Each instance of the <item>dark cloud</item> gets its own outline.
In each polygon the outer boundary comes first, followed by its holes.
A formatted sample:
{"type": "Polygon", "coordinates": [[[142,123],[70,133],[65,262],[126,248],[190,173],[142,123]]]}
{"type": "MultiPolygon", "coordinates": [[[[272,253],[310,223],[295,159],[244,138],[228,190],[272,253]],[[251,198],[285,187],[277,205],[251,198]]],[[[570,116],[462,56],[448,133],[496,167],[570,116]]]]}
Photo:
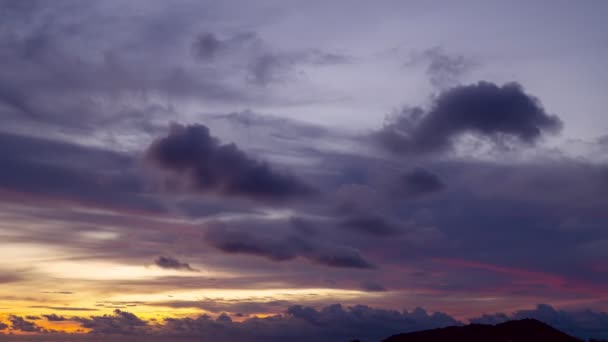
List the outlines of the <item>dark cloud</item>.
{"type": "Polygon", "coordinates": [[[6,330],[9,326],[9,325],[2,322],[0,322],[0,330],[6,330]]]}
{"type": "Polygon", "coordinates": [[[53,313],[54,314],[42,315],[42,316],[46,318],[49,321],[57,322],[58,321],[65,321],[66,319],[65,317],[61,316],[58,315],[53,313]]]}
{"type": "Polygon", "coordinates": [[[285,261],[294,259],[300,256],[316,264],[341,268],[356,268],[365,269],[375,267],[364,259],[357,250],[349,247],[327,244],[322,244],[318,241],[311,240],[297,236],[282,236],[260,234],[254,235],[247,232],[219,228],[210,230],[206,235],[206,242],[225,253],[236,254],[246,254],[260,256],[275,261],[285,261]]]}
{"type": "Polygon", "coordinates": [[[400,233],[401,231],[397,226],[385,218],[378,215],[356,215],[343,219],[339,224],[340,227],[353,231],[370,235],[381,236],[392,236],[400,233]]]}
{"type": "Polygon", "coordinates": [[[90,334],[108,334],[129,335],[141,333],[146,333],[148,327],[148,323],[130,312],[123,311],[116,309],[112,315],[92,316],[89,318],[74,318],[74,320],[81,323],[82,327],[91,329],[90,334]]]}
{"type": "Polygon", "coordinates": [[[309,195],[314,192],[310,187],[292,175],[273,170],[267,163],[255,160],[247,155],[234,144],[222,144],[215,138],[211,136],[208,127],[201,125],[184,126],[173,124],[169,135],[154,142],[147,151],[148,158],[163,169],[171,171],[179,175],[182,182],[193,191],[204,192],[266,200],[281,200],[309,195]]]}
{"type": "Polygon", "coordinates": [[[207,233],[205,238],[208,243],[224,252],[234,254],[246,254],[262,256],[275,261],[282,261],[294,259],[298,254],[300,250],[306,250],[311,249],[305,241],[297,238],[276,240],[269,237],[257,237],[247,232],[233,231],[218,229],[213,229],[207,233]]]}
{"type": "Polygon", "coordinates": [[[539,320],[557,329],[565,332],[569,334],[586,340],[590,338],[608,338],[608,313],[589,310],[574,310],[572,311],[558,310],[549,305],[541,304],[534,309],[530,310],[519,310],[509,315],[504,313],[486,314],[469,320],[473,323],[488,324],[495,324],[504,322],[510,320],[516,320],[530,318],[539,320]]]}
{"type": "Polygon", "coordinates": [[[380,144],[392,152],[406,154],[417,154],[447,151],[454,147],[455,139],[465,134],[471,134],[481,138],[485,138],[495,143],[521,142],[532,145],[545,133],[555,132],[561,129],[562,123],[558,117],[546,113],[538,99],[525,93],[522,87],[516,83],[509,83],[502,86],[483,81],[476,84],[453,87],[443,92],[436,98],[428,111],[418,108],[405,109],[391,122],[375,135],[380,144]]]}
{"type": "Polygon", "coordinates": [[[371,292],[383,292],[388,290],[382,285],[378,283],[371,281],[365,281],[361,283],[361,287],[364,291],[371,292]]]}
{"type": "Polygon", "coordinates": [[[25,316],[26,319],[31,320],[38,320],[42,318],[39,316],[25,316]]]}
{"type": "Polygon", "coordinates": [[[364,259],[356,249],[350,247],[340,246],[332,246],[330,247],[323,248],[316,252],[306,257],[316,263],[328,266],[342,268],[348,268],[371,269],[376,267],[376,266],[364,259]]]}
{"type": "Polygon", "coordinates": [[[161,256],[155,260],[155,265],[156,265],[161,268],[166,269],[183,270],[196,272],[197,270],[193,268],[187,263],[182,262],[177,259],[171,257],[161,256]]]}
{"type": "Polygon", "coordinates": [[[34,323],[26,320],[23,318],[19,316],[12,315],[8,317],[9,321],[13,330],[17,330],[25,332],[38,332],[36,333],[44,332],[44,329],[43,329],[34,323]]]}
{"type": "Polygon", "coordinates": [[[395,191],[400,194],[410,197],[417,197],[422,196],[440,191],[444,189],[445,185],[437,175],[427,170],[420,168],[416,168],[405,173],[402,177],[402,188],[395,191]]]}

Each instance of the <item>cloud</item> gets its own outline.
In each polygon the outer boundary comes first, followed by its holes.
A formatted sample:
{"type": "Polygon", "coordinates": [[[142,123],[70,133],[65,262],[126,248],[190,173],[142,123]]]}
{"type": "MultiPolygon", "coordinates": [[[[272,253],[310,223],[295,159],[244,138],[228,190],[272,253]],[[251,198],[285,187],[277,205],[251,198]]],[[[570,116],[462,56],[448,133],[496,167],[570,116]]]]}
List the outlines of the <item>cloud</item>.
{"type": "Polygon", "coordinates": [[[211,60],[215,59],[217,55],[220,51],[224,49],[225,42],[221,41],[217,38],[215,34],[206,32],[198,35],[195,39],[192,45],[192,50],[195,57],[199,59],[204,61],[211,60]]]}
{"type": "Polygon", "coordinates": [[[232,65],[231,71],[239,70],[245,72],[246,80],[253,84],[260,86],[265,86],[271,83],[284,81],[295,77],[298,71],[296,67],[301,66],[328,65],[349,63],[350,58],[341,54],[325,52],[318,49],[309,49],[282,51],[273,47],[264,40],[255,32],[241,32],[223,37],[211,32],[205,32],[196,36],[192,45],[192,52],[196,59],[207,64],[232,65]]]}
{"type": "Polygon", "coordinates": [[[431,84],[438,89],[443,89],[458,84],[461,77],[471,71],[478,63],[461,55],[454,55],[446,53],[441,47],[433,47],[415,55],[408,61],[407,65],[415,65],[423,63],[427,65],[425,72],[431,84]]]}
{"type": "Polygon", "coordinates": [[[608,313],[589,310],[570,311],[558,310],[547,304],[539,304],[535,309],[517,311],[509,315],[503,313],[487,314],[470,319],[471,323],[490,324],[495,324],[510,320],[516,320],[528,318],[533,318],[548,324],[557,329],[572,335],[586,340],[590,338],[608,338],[608,313]]]}
{"type": "Polygon", "coordinates": [[[300,250],[310,249],[307,242],[295,237],[291,239],[273,239],[270,237],[258,237],[246,232],[224,230],[222,229],[213,229],[206,234],[205,240],[214,247],[226,253],[235,254],[245,254],[262,256],[275,261],[282,261],[294,259],[300,250]]]}
{"type": "Polygon", "coordinates": [[[44,332],[44,329],[43,329],[34,323],[26,320],[19,316],[11,315],[8,319],[11,324],[11,326],[13,330],[17,330],[25,332],[44,332]]]}
{"type": "Polygon", "coordinates": [[[90,334],[117,334],[122,335],[126,334],[128,335],[140,333],[145,333],[148,327],[148,323],[130,312],[123,311],[115,309],[113,315],[93,316],[89,318],[75,318],[74,320],[81,323],[82,327],[91,329],[90,334]]]}
{"type": "Polygon", "coordinates": [[[298,305],[289,307],[283,314],[261,318],[256,317],[247,319],[242,322],[237,322],[225,319],[213,319],[208,316],[201,316],[195,319],[189,318],[180,319],[176,318],[166,319],[166,323],[161,329],[161,334],[196,337],[203,339],[213,336],[213,340],[222,342],[238,340],[257,341],[283,341],[287,339],[291,341],[318,341],[322,342],[351,340],[355,338],[372,341],[381,339],[396,333],[441,327],[460,323],[448,315],[441,313],[429,314],[419,308],[411,312],[377,309],[360,305],[347,307],[337,304],[327,306],[320,309],[298,305]]]}
{"type": "Polygon", "coordinates": [[[0,322],[0,330],[6,330],[9,326],[9,325],[2,322],[0,322]]]}
{"type": "MultiPolygon", "coordinates": [[[[149,40],[137,34],[124,36],[118,39],[112,30],[99,29],[101,23],[110,17],[120,23],[129,9],[122,7],[123,14],[109,13],[99,6],[83,6],[71,2],[69,12],[88,17],[88,24],[66,23],[65,13],[52,5],[38,5],[33,8],[35,18],[21,22],[6,22],[0,35],[0,48],[3,52],[0,58],[4,67],[0,71],[0,111],[5,119],[3,127],[32,131],[43,127],[49,135],[66,132],[87,137],[104,135],[112,140],[127,132],[134,135],[159,128],[158,121],[174,113],[155,97],[162,94],[183,98],[194,98],[207,102],[239,101],[250,96],[242,90],[225,82],[226,74],[215,68],[189,68],[182,63],[185,56],[165,41],[162,45],[172,50],[170,54],[156,48],[157,36],[149,40]],[[126,51],[123,38],[129,40],[128,45],[137,47],[126,51]],[[87,46],[89,54],[81,54],[83,46],[87,46]],[[98,37],[95,41],[88,39],[90,34],[98,37]],[[44,17],[45,25],[36,24],[44,17]],[[19,74],[13,70],[23,70],[19,74]],[[145,94],[144,98],[135,98],[145,94]]],[[[153,18],[123,24],[130,29],[139,32],[154,28],[167,12],[153,18]]],[[[175,42],[179,41],[180,28],[185,24],[173,19],[173,25],[163,30],[166,39],[175,42]]],[[[18,13],[14,17],[23,18],[23,13],[18,13]]],[[[115,7],[110,4],[106,9],[115,7]]]]}
{"type": "Polygon", "coordinates": [[[42,315],[42,316],[46,318],[49,321],[57,322],[58,321],[65,321],[66,319],[65,317],[61,316],[58,315],[53,313],[54,314],[42,315]]]}
{"type": "Polygon", "coordinates": [[[23,278],[17,274],[10,273],[7,271],[3,270],[3,274],[0,274],[0,284],[5,284],[10,283],[19,282],[23,280],[23,278]]]}
{"type": "Polygon", "coordinates": [[[518,142],[528,144],[536,143],[543,134],[560,131],[562,124],[561,120],[556,116],[546,113],[538,99],[525,93],[522,87],[516,83],[508,83],[502,86],[483,81],[476,84],[454,87],[444,91],[434,100],[429,110],[418,108],[406,108],[380,131],[374,135],[380,144],[390,151],[401,154],[420,154],[449,151],[454,147],[455,139],[467,134],[487,139],[494,143],[518,142]]]}
{"type": "Polygon", "coordinates": [[[445,185],[437,175],[431,172],[421,168],[418,168],[405,172],[401,179],[402,183],[401,189],[395,191],[408,197],[418,197],[441,191],[445,188],[445,185]]]}
{"type": "Polygon", "coordinates": [[[135,159],[126,154],[62,141],[17,135],[0,132],[0,162],[3,166],[0,170],[0,189],[12,192],[28,194],[30,198],[51,198],[78,202],[85,205],[118,209],[123,208],[156,212],[164,210],[159,202],[143,195],[144,191],[143,179],[135,172],[135,159]]]}
{"type": "Polygon", "coordinates": [[[401,231],[398,227],[385,218],[378,215],[369,215],[361,214],[351,216],[342,220],[338,225],[342,228],[361,233],[377,236],[391,236],[399,234],[401,231]]]}
{"type": "Polygon", "coordinates": [[[250,73],[250,81],[256,84],[262,85],[266,85],[272,82],[282,81],[288,75],[291,70],[292,62],[289,58],[276,54],[268,53],[260,55],[250,61],[249,67],[250,73]]]}
{"type": "Polygon", "coordinates": [[[228,228],[215,228],[208,231],[205,237],[206,242],[212,246],[226,253],[233,254],[244,254],[260,256],[275,261],[283,261],[292,260],[298,257],[302,257],[316,264],[340,268],[355,268],[364,269],[375,268],[372,264],[366,260],[353,248],[325,243],[325,244],[298,236],[281,236],[266,234],[258,234],[254,235],[248,232],[232,230],[228,228]]]}
{"type": "Polygon", "coordinates": [[[369,292],[384,292],[388,290],[382,285],[378,283],[371,281],[365,281],[361,283],[361,288],[366,291],[369,292]]]}
{"type": "Polygon", "coordinates": [[[281,200],[312,195],[312,188],[290,174],[275,171],[266,163],[251,158],[233,144],[222,144],[215,138],[211,136],[208,128],[203,125],[182,126],[174,123],[168,136],[157,140],[150,146],[147,152],[148,158],[162,169],[171,171],[179,176],[178,181],[182,181],[190,190],[204,193],[209,192],[229,196],[238,196],[261,200],[281,200]]]}
{"type": "Polygon", "coordinates": [[[212,115],[210,119],[227,121],[242,128],[250,130],[255,127],[255,132],[262,131],[262,133],[270,134],[285,140],[302,139],[306,139],[306,143],[310,143],[310,139],[317,139],[328,138],[338,133],[331,132],[329,128],[292,119],[285,118],[277,116],[265,115],[259,114],[250,110],[243,111],[224,114],[212,115]]]}
{"type": "Polygon", "coordinates": [[[175,308],[199,308],[212,313],[220,313],[225,312],[243,315],[247,315],[259,313],[276,312],[283,311],[292,304],[288,301],[284,300],[254,301],[240,300],[210,300],[188,301],[171,301],[150,303],[150,305],[175,308]]]}
{"type": "Polygon", "coordinates": [[[343,268],[374,269],[376,266],[364,259],[356,249],[350,247],[340,246],[329,246],[324,248],[323,248],[310,255],[306,255],[307,258],[318,264],[334,267],[343,268]]]}
{"type": "Polygon", "coordinates": [[[161,268],[166,269],[183,270],[190,271],[194,271],[196,272],[197,270],[193,268],[187,263],[180,262],[179,260],[171,257],[161,256],[159,258],[155,260],[155,265],[156,265],[161,268]]]}
{"type": "Polygon", "coordinates": [[[28,306],[31,308],[35,308],[48,309],[60,311],[97,311],[97,309],[82,307],[59,306],[47,306],[37,305],[35,306],[28,306]]]}

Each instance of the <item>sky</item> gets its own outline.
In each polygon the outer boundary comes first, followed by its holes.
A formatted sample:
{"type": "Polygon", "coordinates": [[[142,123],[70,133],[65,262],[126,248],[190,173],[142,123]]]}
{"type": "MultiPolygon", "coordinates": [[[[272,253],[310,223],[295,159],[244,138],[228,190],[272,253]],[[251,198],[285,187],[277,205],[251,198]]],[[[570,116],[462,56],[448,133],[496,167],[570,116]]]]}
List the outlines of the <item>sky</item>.
{"type": "Polygon", "coordinates": [[[0,0],[0,339],[130,341],[136,335],[158,340],[259,341],[344,341],[354,338],[375,342],[392,334],[471,322],[492,323],[533,316],[579,337],[608,337],[608,96],[608,23],[607,1],[314,1],[0,0]]]}

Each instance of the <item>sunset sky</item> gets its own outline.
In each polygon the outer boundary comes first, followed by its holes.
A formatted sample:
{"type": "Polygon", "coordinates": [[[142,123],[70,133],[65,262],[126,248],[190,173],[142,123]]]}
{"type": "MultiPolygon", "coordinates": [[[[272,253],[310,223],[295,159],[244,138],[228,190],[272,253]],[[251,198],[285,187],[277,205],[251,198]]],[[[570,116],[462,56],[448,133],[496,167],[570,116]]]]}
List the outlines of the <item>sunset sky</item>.
{"type": "Polygon", "coordinates": [[[0,0],[0,341],[26,335],[41,339],[115,341],[135,335],[170,340],[169,336],[207,341],[345,341],[352,337],[373,342],[395,333],[472,322],[494,323],[515,318],[536,317],[578,336],[608,337],[608,49],[608,1],[322,1],[0,0]]]}

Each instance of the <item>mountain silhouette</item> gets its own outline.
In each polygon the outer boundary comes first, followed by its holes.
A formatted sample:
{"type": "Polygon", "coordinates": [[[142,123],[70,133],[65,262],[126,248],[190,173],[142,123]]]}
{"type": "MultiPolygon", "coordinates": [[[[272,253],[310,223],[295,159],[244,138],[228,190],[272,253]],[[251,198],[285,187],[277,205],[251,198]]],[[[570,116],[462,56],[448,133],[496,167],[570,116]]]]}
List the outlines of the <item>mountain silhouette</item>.
{"type": "Polygon", "coordinates": [[[534,319],[524,319],[520,320],[510,321],[495,325],[473,324],[462,326],[456,326],[394,335],[381,342],[452,342],[456,341],[473,342],[581,342],[581,340],[568,335],[544,323],[534,319]]]}

